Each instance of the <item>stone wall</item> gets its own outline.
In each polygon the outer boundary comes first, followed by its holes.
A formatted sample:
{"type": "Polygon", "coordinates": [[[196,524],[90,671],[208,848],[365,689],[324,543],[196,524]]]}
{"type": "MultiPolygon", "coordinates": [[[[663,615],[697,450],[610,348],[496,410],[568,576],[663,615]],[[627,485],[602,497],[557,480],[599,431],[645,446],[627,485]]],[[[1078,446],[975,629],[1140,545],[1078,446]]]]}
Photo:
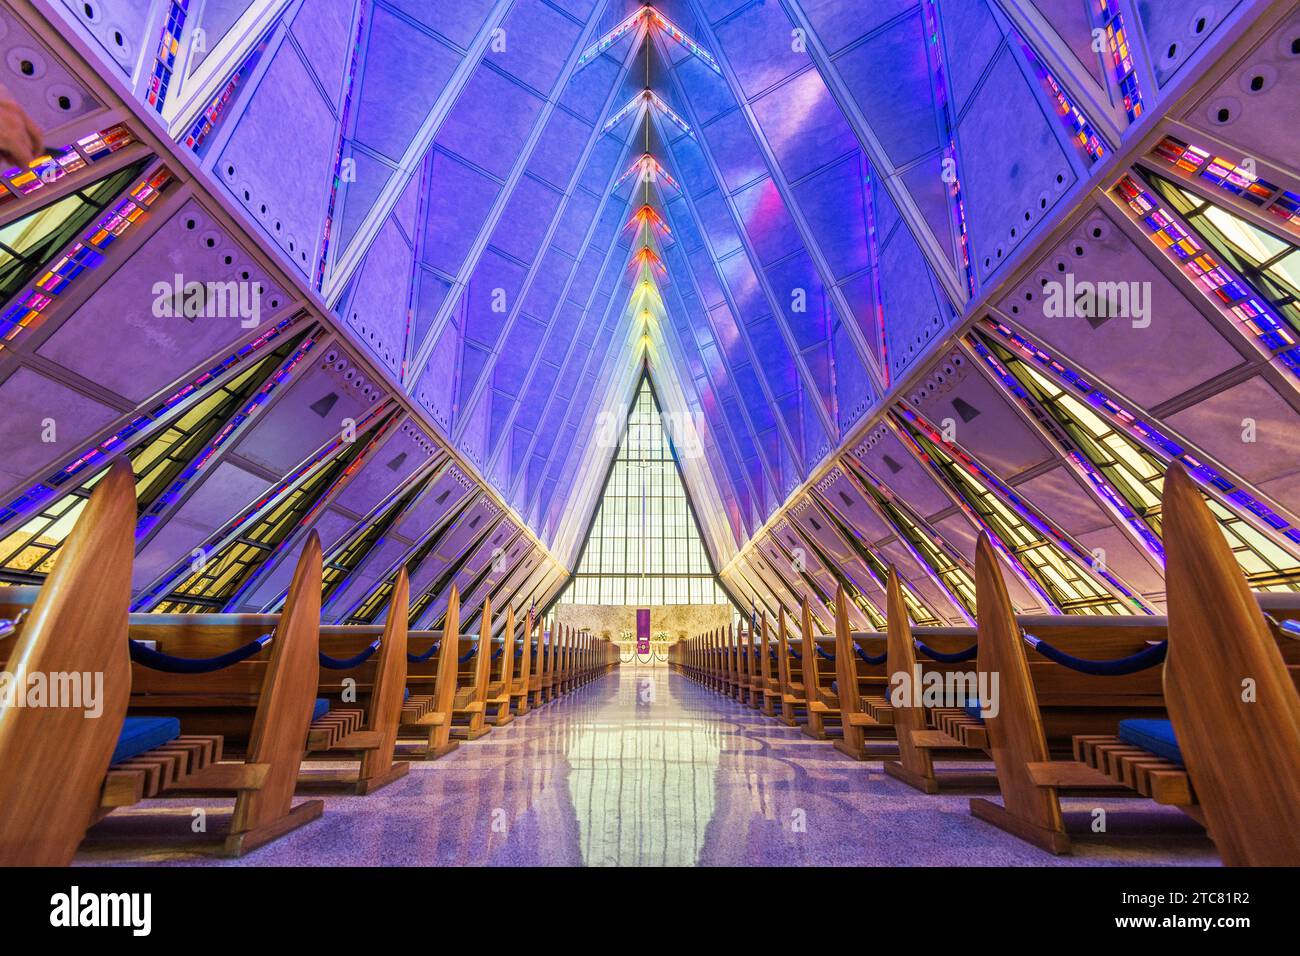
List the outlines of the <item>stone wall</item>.
{"type": "MultiPolygon", "coordinates": [[[[665,641],[669,644],[731,623],[733,611],[730,605],[664,605],[651,607],[651,637],[656,642],[665,641]]],[[[629,635],[635,640],[637,607],[627,606],[587,605],[559,603],[553,608],[557,623],[581,630],[586,629],[595,637],[605,637],[617,642],[629,635]]]]}

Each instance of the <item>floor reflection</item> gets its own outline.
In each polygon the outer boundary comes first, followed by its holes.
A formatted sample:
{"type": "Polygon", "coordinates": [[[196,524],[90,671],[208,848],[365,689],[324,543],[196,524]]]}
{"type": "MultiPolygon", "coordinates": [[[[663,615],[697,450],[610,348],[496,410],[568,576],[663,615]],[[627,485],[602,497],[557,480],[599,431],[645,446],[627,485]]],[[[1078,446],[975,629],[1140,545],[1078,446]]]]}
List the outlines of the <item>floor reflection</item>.
{"type": "Polygon", "coordinates": [[[414,763],[408,777],[369,797],[328,796],[322,819],[239,861],[218,860],[196,849],[175,849],[177,838],[188,839],[194,805],[211,807],[210,830],[222,828],[229,803],[195,801],[148,805],[147,820],[138,812],[115,813],[95,828],[77,858],[81,864],[350,865],[588,865],[592,866],[771,865],[1094,865],[1216,862],[1204,833],[1171,807],[1160,809],[1142,801],[1108,801],[1109,834],[1088,834],[1091,804],[1084,800],[1066,802],[1067,818],[1081,834],[1073,857],[1051,857],[969,816],[969,791],[927,796],[883,775],[879,762],[859,762],[666,669],[629,665],[432,763],[414,763]]]}
{"type": "Polygon", "coordinates": [[[616,690],[593,723],[580,729],[566,741],[565,751],[569,766],[567,783],[579,825],[581,861],[588,865],[642,865],[679,866],[695,864],[715,809],[716,777],[722,746],[722,732],[717,722],[693,720],[671,689],[668,673],[664,668],[622,666],[611,679],[616,690]]]}

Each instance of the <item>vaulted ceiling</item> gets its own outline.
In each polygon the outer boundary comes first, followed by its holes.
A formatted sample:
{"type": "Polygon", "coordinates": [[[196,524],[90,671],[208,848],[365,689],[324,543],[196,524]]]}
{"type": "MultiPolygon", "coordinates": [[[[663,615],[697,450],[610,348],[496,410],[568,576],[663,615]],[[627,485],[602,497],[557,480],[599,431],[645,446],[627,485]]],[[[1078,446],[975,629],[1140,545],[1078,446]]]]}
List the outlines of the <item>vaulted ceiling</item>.
{"type": "MultiPolygon", "coordinates": [[[[607,438],[648,364],[712,558],[733,596],[774,609],[854,587],[856,624],[869,623],[880,562],[905,568],[913,599],[939,621],[966,617],[961,582],[977,529],[995,528],[1009,553],[1043,547],[1052,558],[1022,557],[1020,607],[1061,610],[1068,600],[1155,610],[1163,599],[1159,540],[1074,432],[1052,425],[1052,383],[1070,382],[1103,417],[1159,424],[1139,435],[1159,463],[1190,453],[1279,548],[1295,546],[1297,400],[1288,271],[1252,305],[1179,251],[1178,230],[1198,214],[1179,197],[1213,201],[1283,247],[1296,242],[1298,23],[1293,3],[1216,0],[1187,4],[1100,0],[421,0],[175,0],[153,4],[41,0],[20,16],[0,10],[12,94],[67,142],[126,123],[136,141],[78,178],[154,154],[169,170],[155,219],[126,240],[129,262],[21,327],[0,391],[66,389],[81,428],[65,449],[3,466],[25,488],[226,355],[276,354],[291,381],[262,426],[214,459],[226,480],[183,492],[185,513],[148,530],[136,583],[155,603],[175,593],[180,558],[237,527],[311,461],[338,465],[303,522],[330,529],[343,566],[338,608],[372,601],[394,562],[430,552],[429,527],[481,529],[467,514],[479,508],[501,535],[466,534],[467,580],[485,581],[486,555],[516,541],[518,577],[535,597],[555,594],[580,546],[616,443],[607,438]],[[127,354],[104,364],[94,323],[115,310],[129,316],[163,260],[179,275],[255,277],[271,317],[254,332],[228,323],[181,335],[129,320],[110,340],[127,354]],[[1148,324],[1045,309],[1043,290],[1062,276],[1146,292],[1148,324]],[[345,418],[384,451],[345,461],[326,437],[345,418]],[[356,528],[379,517],[389,535],[362,541],[356,528]],[[347,548],[392,551],[348,565],[347,548]],[[1259,441],[1239,440],[1244,418],[1257,422],[1259,441]],[[432,494],[444,481],[465,503],[432,494]]],[[[282,585],[283,566],[251,575],[221,606],[263,607],[282,585]]],[[[443,534],[441,576],[460,559],[443,534]]],[[[2,222],[39,202],[20,192],[2,222]]]]}

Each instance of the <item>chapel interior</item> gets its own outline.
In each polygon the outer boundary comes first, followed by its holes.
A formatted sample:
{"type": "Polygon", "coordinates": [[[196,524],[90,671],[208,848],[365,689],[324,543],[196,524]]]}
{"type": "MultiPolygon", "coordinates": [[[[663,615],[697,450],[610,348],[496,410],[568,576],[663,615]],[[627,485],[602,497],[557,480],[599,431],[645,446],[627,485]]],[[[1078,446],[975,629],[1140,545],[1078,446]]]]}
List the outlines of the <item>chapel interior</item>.
{"type": "Polygon", "coordinates": [[[469,866],[1294,866],[1300,855],[1300,2],[1258,0],[0,0],[0,865],[469,866]]]}

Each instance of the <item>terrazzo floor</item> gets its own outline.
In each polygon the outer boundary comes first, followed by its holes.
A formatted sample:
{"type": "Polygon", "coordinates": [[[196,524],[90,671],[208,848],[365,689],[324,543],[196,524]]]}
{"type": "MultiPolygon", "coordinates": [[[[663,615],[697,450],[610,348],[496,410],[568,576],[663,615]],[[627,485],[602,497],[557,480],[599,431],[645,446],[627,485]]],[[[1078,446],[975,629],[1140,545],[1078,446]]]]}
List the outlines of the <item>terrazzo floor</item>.
{"type": "Polygon", "coordinates": [[[229,801],[163,801],[113,815],[93,828],[76,861],[80,864],[363,866],[506,865],[670,866],[693,865],[1214,865],[1218,859],[1202,830],[1176,810],[1134,800],[1068,800],[1067,825],[1076,838],[1073,856],[1053,857],[971,817],[967,801],[989,791],[970,789],[926,796],[883,774],[879,761],[860,762],[667,669],[626,666],[431,763],[414,762],[407,777],[368,797],[328,796],[322,818],[238,860],[222,860],[200,850],[176,850],[177,835],[189,835],[195,805],[208,807],[211,832],[224,828],[229,801]],[[1091,833],[1093,807],[1107,810],[1107,833],[1091,833]]]}

